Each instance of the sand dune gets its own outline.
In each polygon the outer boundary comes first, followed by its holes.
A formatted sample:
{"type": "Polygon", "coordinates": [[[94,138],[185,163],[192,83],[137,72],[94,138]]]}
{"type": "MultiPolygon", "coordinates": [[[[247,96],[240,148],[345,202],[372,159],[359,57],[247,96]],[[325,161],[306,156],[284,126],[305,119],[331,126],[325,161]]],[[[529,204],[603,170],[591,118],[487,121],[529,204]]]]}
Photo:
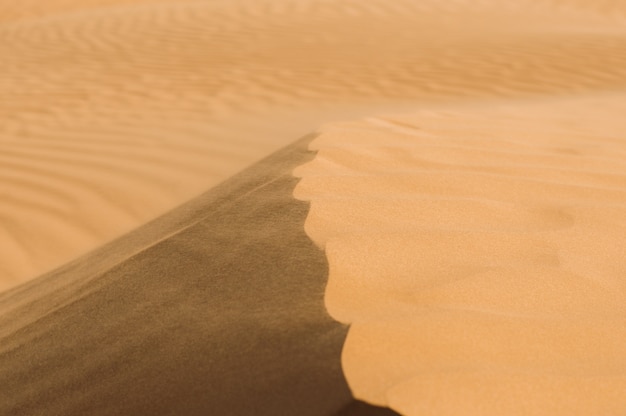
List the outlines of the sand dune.
{"type": "Polygon", "coordinates": [[[21,283],[115,237],[189,199],[321,123],[420,106],[501,97],[572,94],[582,91],[626,88],[625,37],[619,14],[623,2],[544,1],[326,0],[213,0],[197,1],[129,0],[27,0],[18,2],[0,1],[0,94],[0,196],[0,249],[5,253],[0,264],[0,290],[21,283]]]}
{"type": "Polygon", "coordinates": [[[623,249],[626,245],[626,121],[623,116],[626,94],[535,103],[523,103],[425,112],[404,116],[384,116],[326,127],[310,146],[319,152],[314,160],[296,169],[295,174],[302,178],[295,190],[296,197],[312,202],[305,228],[309,236],[327,252],[330,274],[325,296],[326,308],[335,319],[351,325],[343,353],[343,369],[355,397],[410,415],[481,415],[622,414],[626,408],[623,392],[626,385],[626,317],[623,249]]]}
{"type": "Polygon", "coordinates": [[[340,354],[348,327],[330,319],[324,308],[323,297],[327,266],[323,253],[309,240],[302,229],[308,205],[293,199],[292,190],[297,181],[289,172],[312,156],[306,150],[307,139],[303,139],[165,216],[48,275],[0,295],[0,414],[13,416],[50,415],[296,415],[361,415],[382,416],[396,413],[354,400],[341,373],[340,354]]]}
{"type": "Polygon", "coordinates": [[[611,0],[161,0],[0,0],[0,369],[0,415],[222,414],[227,415],[480,415],[625,414],[626,405],[626,319],[624,267],[626,188],[626,1],[611,0]],[[319,133],[310,144],[304,139],[255,164],[263,157],[316,128],[319,133]]]}

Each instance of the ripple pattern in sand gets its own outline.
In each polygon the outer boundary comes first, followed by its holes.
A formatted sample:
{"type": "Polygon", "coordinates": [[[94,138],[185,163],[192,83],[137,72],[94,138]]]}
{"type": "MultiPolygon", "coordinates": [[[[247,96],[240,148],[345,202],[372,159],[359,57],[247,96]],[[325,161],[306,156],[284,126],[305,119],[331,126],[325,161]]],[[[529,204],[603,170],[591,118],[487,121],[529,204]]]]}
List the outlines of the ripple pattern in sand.
{"type": "Polygon", "coordinates": [[[26,0],[18,2],[0,1],[0,216],[0,247],[5,254],[0,265],[0,291],[47,270],[134,227],[197,194],[319,124],[344,115],[354,117],[380,111],[381,107],[399,109],[418,103],[553,94],[626,87],[626,35],[611,13],[589,13],[582,7],[561,8],[556,2],[521,1],[301,0],[166,1],[162,0],[26,0]]]}

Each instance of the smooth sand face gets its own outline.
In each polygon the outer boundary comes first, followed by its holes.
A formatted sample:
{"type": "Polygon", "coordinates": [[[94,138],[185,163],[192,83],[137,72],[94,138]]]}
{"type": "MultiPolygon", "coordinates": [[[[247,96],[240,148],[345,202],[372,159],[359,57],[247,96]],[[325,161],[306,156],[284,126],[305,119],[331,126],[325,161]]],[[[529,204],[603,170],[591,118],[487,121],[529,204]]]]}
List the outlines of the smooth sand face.
{"type": "Polygon", "coordinates": [[[369,0],[208,0],[204,1],[122,0],[4,0],[0,2],[0,95],[0,196],[0,291],[29,279],[136,226],[212,186],[270,152],[324,122],[459,100],[566,93],[626,87],[622,2],[509,1],[369,0]]]}
{"type": "Polygon", "coordinates": [[[534,104],[525,103],[374,118],[326,127],[311,146],[319,152],[314,160],[296,169],[295,174],[302,178],[294,193],[298,198],[312,202],[305,229],[310,237],[326,250],[330,271],[325,301],[331,316],[351,326],[343,352],[343,370],[356,397],[410,415],[485,415],[622,414],[626,408],[626,303],[624,251],[626,244],[626,94],[534,104]]]}

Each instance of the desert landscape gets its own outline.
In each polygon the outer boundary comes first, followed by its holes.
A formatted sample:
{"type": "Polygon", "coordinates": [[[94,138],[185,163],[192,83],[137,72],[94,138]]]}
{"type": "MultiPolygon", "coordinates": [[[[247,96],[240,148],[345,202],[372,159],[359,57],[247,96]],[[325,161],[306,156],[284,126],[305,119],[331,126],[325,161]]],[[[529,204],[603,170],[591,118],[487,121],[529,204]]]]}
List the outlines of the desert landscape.
{"type": "Polygon", "coordinates": [[[0,0],[0,210],[0,415],[619,415],[626,412],[626,117],[626,0],[153,0],[0,0]]]}

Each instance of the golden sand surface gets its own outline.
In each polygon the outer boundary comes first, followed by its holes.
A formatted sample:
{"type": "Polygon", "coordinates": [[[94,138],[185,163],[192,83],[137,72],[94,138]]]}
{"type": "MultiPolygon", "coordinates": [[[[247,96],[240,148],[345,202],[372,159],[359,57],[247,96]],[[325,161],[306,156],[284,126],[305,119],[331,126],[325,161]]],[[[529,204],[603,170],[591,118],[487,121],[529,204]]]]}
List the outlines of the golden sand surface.
{"type": "Polygon", "coordinates": [[[0,0],[0,224],[0,290],[15,286],[106,242],[193,197],[283,145],[327,122],[386,112],[503,98],[553,96],[626,87],[626,64],[623,1],[543,0],[366,0],[28,0],[16,1],[0,0]]]}
{"type": "Polygon", "coordinates": [[[330,272],[325,298],[326,308],[335,319],[351,325],[342,354],[343,369],[355,397],[409,415],[620,415],[626,408],[626,290],[624,250],[626,238],[626,93],[537,103],[510,103],[442,111],[423,111],[412,115],[372,117],[361,121],[326,126],[311,144],[318,156],[294,172],[300,179],[295,196],[312,204],[305,226],[308,235],[326,251],[330,272]]]}
{"type": "Polygon", "coordinates": [[[287,401],[293,414],[335,414],[369,408],[353,398],[409,415],[624,415],[626,407],[626,265],[626,0],[0,0],[0,338],[1,377],[9,385],[0,406],[11,414],[180,414],[204,414],[220,402],[220,413],[283,412],[287,401]],[[309,145],[316,157],[304,165],[306,139],[232,178],[234,174],[316,128],[319,134],[309,145]],[[335,360],[347,330],[341,364],[350,392],[335,360]],[[133,229],[137,230],[108,245],[102,245],[133,229]],[[143,224],[176,207],[167,217],[143,224]],[[327,263],[330,277],[323,291],[327,263]]]}

